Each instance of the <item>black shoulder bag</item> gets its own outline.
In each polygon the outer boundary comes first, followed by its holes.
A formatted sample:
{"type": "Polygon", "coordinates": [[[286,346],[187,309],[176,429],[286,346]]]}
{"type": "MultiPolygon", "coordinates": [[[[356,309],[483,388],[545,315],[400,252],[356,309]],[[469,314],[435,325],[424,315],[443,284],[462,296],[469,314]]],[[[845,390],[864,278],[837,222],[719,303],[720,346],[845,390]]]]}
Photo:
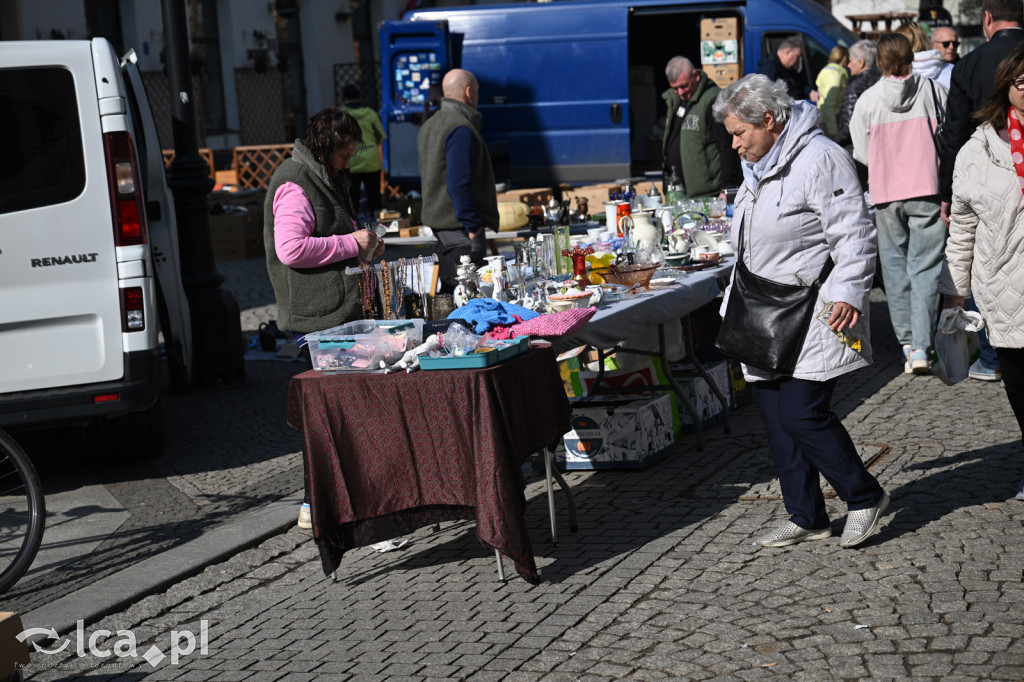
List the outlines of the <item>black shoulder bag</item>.
{"type": "Polygon", "coordinates": [[[782,375],[793,373],[813,316],[818,291],[834,267],[831,254],[817,279],[809,286],[782,284],[753,274],[743,263],[744,240],[743,233],[745,225],[741,223],[739,245],[729,300],[716,344],[719,351],[748,365],[782,375]]]}

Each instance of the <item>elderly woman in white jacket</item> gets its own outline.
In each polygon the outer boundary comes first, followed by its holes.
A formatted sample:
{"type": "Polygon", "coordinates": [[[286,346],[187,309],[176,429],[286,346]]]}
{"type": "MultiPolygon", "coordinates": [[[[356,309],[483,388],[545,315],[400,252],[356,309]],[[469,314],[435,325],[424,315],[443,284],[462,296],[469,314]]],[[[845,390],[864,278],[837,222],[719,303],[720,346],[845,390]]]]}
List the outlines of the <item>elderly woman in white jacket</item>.
{"type": "MultiPolygon", "coordinates": [[[[835,265],[819,292],[819,300],[792,374],[781,376],[743,364],[745,378],[754,383],[790,520],[756,540],[763,547],[779,547],[831,537],[832,529],[818,478],[822,474],[849,508],[840,546],[855,547],[874,533],[890,498],[865,468],[849,435],[830,405],[837,377],[870,363],[871,355],[866,313],[876,256],[876,233],[866,211],[853,161],[845,150],[827,138],[820,128],[821,114],[811,104],[791,101],[784,84],[753,74],[733,83],[719,94],[712,111],[733,137],[733,147],[741,154],[745,181],[737,196],[732,225],[734,245],[742,227],[744,265],[756,275],[780,283],[803,286],[816,279],[830,255],[835,265]]],[[[720,311],[725,315],[730,295],[739,295],[730,282],[720,311]]]]}
{"type": "MultiPolygon", "coordinates": [[[[972,293],[985,322],[989,340],[998,353],[1005,390],[1019,426],[1024,432],[1024,125],[1024,45],[1019,45],[1009,52],[996,69],[992,95],[975,116],[983,122],[958,153],[954,169],[951,217],[945,253],[946,261],[939,284],[945,307],[963,306],[965,297],[972,293]]],[[[1024,481],[1017,485],[1016,498],[1024,501],[1024,481]]]]}

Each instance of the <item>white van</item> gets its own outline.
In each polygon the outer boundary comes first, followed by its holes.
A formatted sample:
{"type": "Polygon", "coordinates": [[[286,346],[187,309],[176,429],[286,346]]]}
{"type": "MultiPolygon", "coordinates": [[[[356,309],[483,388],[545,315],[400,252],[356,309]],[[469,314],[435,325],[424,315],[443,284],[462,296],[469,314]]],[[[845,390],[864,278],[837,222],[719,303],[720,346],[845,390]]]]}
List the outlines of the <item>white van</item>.
{"type": "Polygon", "coordinates": [[[159,140],[132,55],[120,61],[108,41],[99,38],[88,41],[0,41],[0,159],[0,355],[0,428],[41,427],[79,423],[93,423],[126,456],[155,456],[162,451],[162,432],[159,405],[162,356],[158,333],[162,330],[170,366],[183,373],[191,366],[189,316],[180,274],[173,201],[167,187],[159,140]]]}

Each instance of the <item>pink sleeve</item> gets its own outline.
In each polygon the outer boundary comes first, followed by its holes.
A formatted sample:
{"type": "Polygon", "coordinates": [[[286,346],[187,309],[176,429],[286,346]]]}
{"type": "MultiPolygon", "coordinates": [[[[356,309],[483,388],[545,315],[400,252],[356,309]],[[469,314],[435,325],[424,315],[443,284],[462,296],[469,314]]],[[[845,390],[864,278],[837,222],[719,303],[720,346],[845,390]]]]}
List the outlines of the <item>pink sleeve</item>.
{"type": "Polygon", "coordinates": [[[297,184],[285,182],[276,191],[272,207],[274,219],[274,241],[276,254],[283,264],[298,268],[312,268],[353,258],[358,255],[358,244],[352,234],[317,237],[311,236],[315,225],[315,218],[311,203],[303,191],[297,184]]]}

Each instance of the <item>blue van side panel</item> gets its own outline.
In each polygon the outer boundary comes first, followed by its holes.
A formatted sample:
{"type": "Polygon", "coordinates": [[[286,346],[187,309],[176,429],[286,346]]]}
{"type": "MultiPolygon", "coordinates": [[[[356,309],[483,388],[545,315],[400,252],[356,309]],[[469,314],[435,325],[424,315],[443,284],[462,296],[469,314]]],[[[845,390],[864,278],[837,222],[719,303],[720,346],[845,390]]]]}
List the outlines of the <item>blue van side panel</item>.
{"type": "Polygon", "coordinates": [[[553,4],[544,6],[544,21],[528,20],[537,15],[536,8],[527,6],[501,11],[461,11],[446,14],[453,38],[462,34],[461,66],[475,73],[480,81],[480,109],[484,119],[484,137],[495,152],[506,151],[511,168],[602,164],[610,158],[629,160],[628,54],[627,15],[620,6],[589,7],[583,22],[578,8],[553,4]],[[610,120],[613,104],[622,113],[616,124],[610,120]]]}
{"type": "MultiPolygon", "coordinates": [[[[821,29],[826,24],[839,25],[833,16],[812,0],[566,0],[545,4],[494,5],[418,10],[406,14],[405,21],[385,24],[421,24],[446,22],[451,40],[450,65],[470,69],[480,80],[480,110],[483,114],[483,134],[495,156],[507,159],[513,183],[517,183],[516,175],[556,181],[566,169],[578,179],[622,177],[629,173],[631,160],[629,90],[630,16],[684,13],[701,16],[734,16],[739,18],[743,39],[743,73],[757,72],[763,33],[803,31],[829,48],[835,43],[821,29]]],[[[404,120],[415,108],[404,110],[393,101],[385,103],[384,119],[404,120]]],[[[382,28],[382,58],[386,47],[382,28]]]]}

